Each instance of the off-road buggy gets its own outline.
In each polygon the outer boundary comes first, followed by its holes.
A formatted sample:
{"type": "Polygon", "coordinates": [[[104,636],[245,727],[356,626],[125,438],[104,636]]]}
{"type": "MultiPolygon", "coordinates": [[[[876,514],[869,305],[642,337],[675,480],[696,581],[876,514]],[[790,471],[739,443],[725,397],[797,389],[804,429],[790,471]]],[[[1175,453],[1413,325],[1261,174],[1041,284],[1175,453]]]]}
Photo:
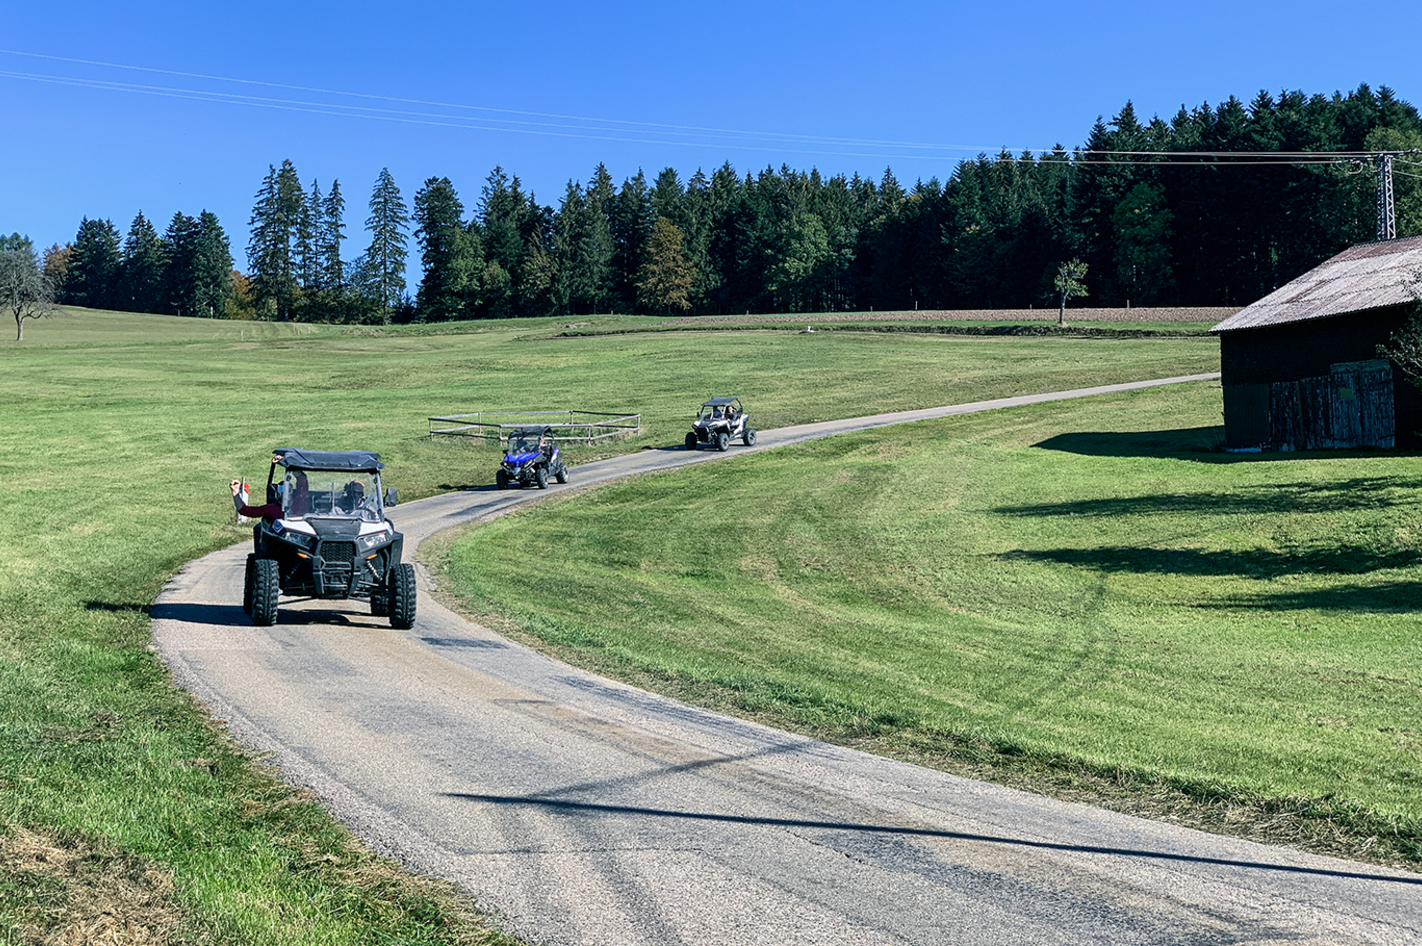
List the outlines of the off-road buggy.
{"type": "Polygon", "coordinates": [[[517,428],[509,434],[500,468],[496,473],[496,485],[498,489],[508,489],[511,485],[547,487],[550,477],[561,483],[568,482],[569,472],[552,435],[552,428],[547,426],[517,428]]]}
{"type": "Polygon", "coordinates": [[[753,446],[756,441],[756,431],[749,425],[749,419],[737,397],[716,397],[706,401],[701,405],[698,415],[685,439],[686,450],[695,450],[700,445],[710,445],[721,451],[727,450],[732,439],[740,438],[746,446],[753,446]]]}
{"type": "Polygon", "coordinates": [[[385,508],[397,504],[395,489],[381,490],[379,454],[361,451],[331,452],[282,448],[274,451],[266,491],[267,504],[280,504],[281,518],[260,520],[254,528],[255,551],[247,557],[243,608],[257,625],[267,626],[276,623],[279,595],[325,599],[367,599],[372,615],[388,617],[393,628],[408,629],[414,625],[417,599],[414,566],[401,561],[403,536],[386,517],[385,508]]]}

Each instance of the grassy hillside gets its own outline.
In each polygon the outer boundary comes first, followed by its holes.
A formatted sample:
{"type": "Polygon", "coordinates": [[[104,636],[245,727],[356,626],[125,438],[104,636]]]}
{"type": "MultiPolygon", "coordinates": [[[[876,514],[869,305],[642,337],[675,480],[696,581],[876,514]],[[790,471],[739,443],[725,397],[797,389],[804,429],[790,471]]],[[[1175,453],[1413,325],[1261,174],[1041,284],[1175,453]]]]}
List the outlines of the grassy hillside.
{"type": "MultiPolygon", "coordinates": [[[[610,450],[679,443],[692,406],[711,393],[739,393],[762,427],[1015,394],[1211,370],[1219,357],[1212,339],[1131,340],[967,338],[774,331],[558,338],[565,322],[543,320],[387,330],[220,322],[73,310],[27,325],[25,343],[0,343],[0,396],[8,407],[0,435],[0,698],[0,943],[82,938],[109,924],[130,924],[154,942],[197,940],[228,943],[496,942],[447,890],[406,877],[354,845],[315,805],[254,767],[169,681],[149,649],[147,607],[181,563],[248,535],[232,524],[226,482],[234,476],[262,477],[271,447],[366,448],[382,453],[403,499],[490,480],[497,456],[491,449],[428,441],[426,417],[449,412],[573,407],[642,411],[647,432],[610,450]]],[[[569,448],[570,462],[584,462],[590,454],[569,448]]]]}
{"type": "Polygon", "coordinates": [[[792,729],[955,770],[1223,831],[1402,863],[1422,862],[1422,654],[1416,646],[1422,530],[1422,459],[1392,455],[1230,456],[1219,452],[1219,387],[1199,384],[892,427],[636,480],[523,511],[471,532],[440,550],[466,607],[600,671],[792,729]]]}

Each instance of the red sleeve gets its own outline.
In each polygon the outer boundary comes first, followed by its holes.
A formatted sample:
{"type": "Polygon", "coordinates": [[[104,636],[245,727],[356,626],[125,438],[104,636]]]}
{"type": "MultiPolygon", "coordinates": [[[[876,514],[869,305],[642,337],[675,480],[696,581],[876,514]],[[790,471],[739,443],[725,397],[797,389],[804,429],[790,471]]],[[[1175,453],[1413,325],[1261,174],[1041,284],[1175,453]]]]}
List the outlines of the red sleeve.
{"type": "Polygon", "coordinates": [[[238,514],[251,518],[260,518],[273,521],[281,517],[282,511],[279,504],[266,504],[258,506],[253,506],[242,504],[237,510],[238,514]]]}

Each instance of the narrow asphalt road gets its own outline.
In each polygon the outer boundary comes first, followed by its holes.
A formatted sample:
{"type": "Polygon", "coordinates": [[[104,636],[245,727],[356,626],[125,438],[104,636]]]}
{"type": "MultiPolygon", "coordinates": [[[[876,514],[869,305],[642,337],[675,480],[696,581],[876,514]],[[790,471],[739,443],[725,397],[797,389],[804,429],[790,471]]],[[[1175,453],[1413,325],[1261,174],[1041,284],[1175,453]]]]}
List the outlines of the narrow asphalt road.
{"type": "MultiPolygon", "coordinates": [[[[177,678],[248,744],[272,753],[289,781],[311,787],[358,835],[421,872],[456,880],[509,931],[534,943],[669,946],[684,944],[1283,944],[1422,944],[1422,876],[1224,838],[1044,798],[843,749],[691,707],[568,667],[454,615],[423,594],[416,627],[399,633],[348,602],[306,602],[283,608],[276,627],[253,628],[240,607],[244,543],[190,563],[169,585],[153,608],[155,645],[177,678]]],[[[571,487],[737,455],[848,431],[1014,405],[1219,377],[1205,375],[762,431],[757,447],[722,453],[650,450],[575,468],[571,487]]],[[[397,507],[394,516],[410,548],[441,529],[482,519],[545,492],[488,490],[448,494],[397,507]]]]}

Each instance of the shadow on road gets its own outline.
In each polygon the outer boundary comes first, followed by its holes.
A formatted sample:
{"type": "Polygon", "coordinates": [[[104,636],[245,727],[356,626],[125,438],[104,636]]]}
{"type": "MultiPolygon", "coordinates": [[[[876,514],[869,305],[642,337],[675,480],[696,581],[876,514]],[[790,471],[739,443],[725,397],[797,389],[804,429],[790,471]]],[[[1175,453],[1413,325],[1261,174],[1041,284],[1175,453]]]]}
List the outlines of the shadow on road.
{"type": "Polygon", "coordinates": [[[239,604],[225,605],[186,603],[159,603],[154,604],[150,610],[150,617],[156,620],[168,620],[185,623],[221,626],[252,626],[251,618],[244,612],[239,604]]]}
{"type": "Polygon", "coordinates": [[[926,828],[841,822],[757,817],[600,804],[525,796],[508,796],[470,793],[440,793],[443,797],[504,807],[532,807],[575,815],[632,815],[653,818],[679,819],[799,829],[833,830],[987,843],[1027,848],[1236,867],[1245,869],[1379,882],[1422,887],[1422,877],[1377,874],[1360,871],[1336,870],[1257,861],[1207,857],[1168,852],[1050,842],[926,828]]]}

